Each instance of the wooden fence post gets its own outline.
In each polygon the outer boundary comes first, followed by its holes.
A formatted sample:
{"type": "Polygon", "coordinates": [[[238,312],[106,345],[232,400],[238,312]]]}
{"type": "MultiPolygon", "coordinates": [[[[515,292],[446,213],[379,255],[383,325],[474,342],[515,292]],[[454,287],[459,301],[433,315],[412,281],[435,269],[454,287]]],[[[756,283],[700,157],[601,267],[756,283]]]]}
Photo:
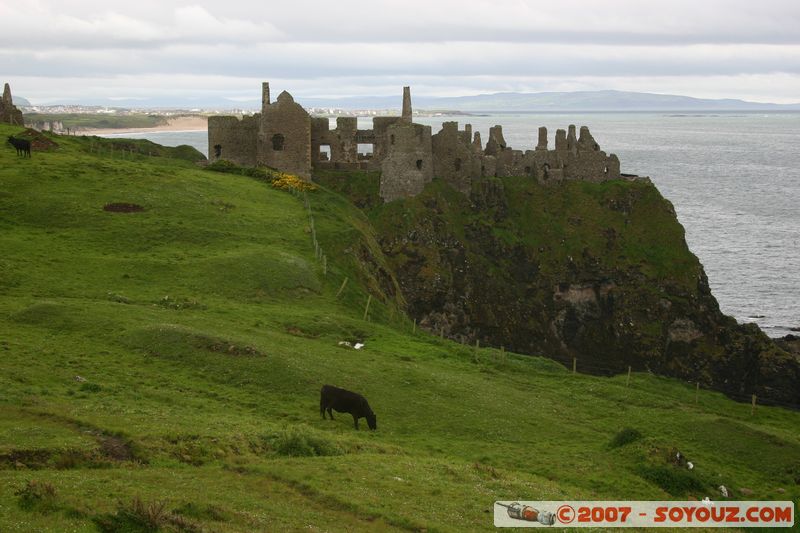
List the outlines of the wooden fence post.
{"type": "Polygon", "coordinates": [[[756,393],[752,395],[751,404],[751,416],[754,415],[756,407],[757,399],[756,393]]]}
{"type": "Polygon", "coordinates": [[[499,362],[504,363],[506,362],[506,357],[505,350],[503,345],[501,345],[500,350],[499,358],[499,362]]]}
{"type": "Polygon", "coordinates": [[[336,298],[338,298],[344,289],[347,283],[349,278],[347,277],[345,277],[345,278],[342,283],[342,284],[336,294],[336,298]]]}
{"type": "Polygon", "coordinates": [[[695,400],[695,404],[697,404],[699,400],[699,394],[700,384],[698,380],[696,383],[695,400]]]}
{"type": "Polygon", "coordinates": [[[416,332],[417,320],[415,317],[413,323],[412,333],[414,333],[416,332]]]}
{"type": "Polygon", "coordinates": [[[371,301],[371,295],[372,294],[368,295],[368,299],[365,308],[363,318],[365,321],[367,318],[369,309],[371,301]]]}
{"type": "Polygon", "coordinates": [[[577,358],[575,357],[573,357],[572,373],[575,374],[576,374],[577,364],[577,358]]]}
{"type": "Polygon", "coordinates": [[[630,383],[631,375],[631,367],[629,364],[628,369],[626,383],[626,387],[628,387],[630,383]]]}

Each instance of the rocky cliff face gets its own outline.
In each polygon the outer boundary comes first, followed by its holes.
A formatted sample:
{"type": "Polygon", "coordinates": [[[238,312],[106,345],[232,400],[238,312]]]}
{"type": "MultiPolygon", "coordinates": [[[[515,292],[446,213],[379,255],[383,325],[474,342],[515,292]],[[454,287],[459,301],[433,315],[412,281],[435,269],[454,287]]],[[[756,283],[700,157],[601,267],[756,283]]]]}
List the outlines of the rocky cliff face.
{"type": "Polygon", "coordinates": [[[581,371],[602,374],[625,372],[629,364],[635,371],[648,371],[700,383],[744,400],[754,393],[777,402],[800,404],[800,361],[777,346],[754,325],[740,325],[720,312],[701,264],[689,250],[672,206],[648,180],[597,183],[575,182],[544,186],[526,178],[494,178],[475,183],[469,196],[456,192],[437,179],[420,196],[370,209],[370,214],[389,264],[399,283],[409,313],[425,328],[465,342],[505,347],[516,352],[543,355],[571,364],[574,356],[581,371]]]}

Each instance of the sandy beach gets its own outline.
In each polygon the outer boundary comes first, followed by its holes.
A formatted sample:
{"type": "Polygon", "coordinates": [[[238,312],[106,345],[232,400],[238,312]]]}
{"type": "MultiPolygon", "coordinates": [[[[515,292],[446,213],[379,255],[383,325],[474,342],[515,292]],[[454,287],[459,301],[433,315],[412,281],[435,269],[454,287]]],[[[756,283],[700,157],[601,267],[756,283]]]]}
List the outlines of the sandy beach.
{"type": "Polygon", "coordinates": [[[172,118],[168,120],[167,124],[146,128],[88,128],[80,131],[80,134],[91,135],[117,134],[132,133],[140,133],[170,131],[207,131],[207,117],[198,115],[192,116],[184,116],[172,118]]]}

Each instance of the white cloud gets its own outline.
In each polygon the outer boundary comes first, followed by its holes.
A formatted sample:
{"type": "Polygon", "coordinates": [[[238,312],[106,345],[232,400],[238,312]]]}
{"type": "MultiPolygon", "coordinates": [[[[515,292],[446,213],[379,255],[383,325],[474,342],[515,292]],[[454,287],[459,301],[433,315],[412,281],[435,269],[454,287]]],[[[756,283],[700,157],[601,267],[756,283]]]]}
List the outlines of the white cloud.
{"type": "MultiPolygon", "coordinates": [[[[799,99],[792,96],[800,65],[800,1],[763,0],[756,4],[739,0],[648,2],[633,0],[535,2],[520,0],[416,0],[363,3],[355,0],[328,2],[297,0],[287,4],[239,0],[139,1],[133,3],[92,0],[0,2],[0,65],[16,94],[36,99],[65,99],[68,87],[91,84],[83,94],[167,94],[186,80],[223,80],[242,97],[252,90],[251,79],[292,80],[292,93],[325,95],[338,94],[392,93],[400,84],[413,83],[429,94],[464,94],[510,90],[557,90],[565,87],[631,89],[705,96],[713,94],[773,101],[799,99]],[[150,87],[143,80],[160,80],[150,87]]],[[[202,94],[215,88],[196,85],[181,88],[189,94],[202,94]]]]}

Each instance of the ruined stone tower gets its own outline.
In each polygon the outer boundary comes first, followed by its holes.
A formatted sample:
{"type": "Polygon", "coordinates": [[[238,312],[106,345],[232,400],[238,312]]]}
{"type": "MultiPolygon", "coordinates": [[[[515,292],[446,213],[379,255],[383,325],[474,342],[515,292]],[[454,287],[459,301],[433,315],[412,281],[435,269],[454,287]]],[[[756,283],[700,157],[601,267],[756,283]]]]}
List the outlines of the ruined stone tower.
{"type": "Polygon", "coordinates": [[[268,82],[262,82],[262,114],[265,109],[271,104],[270,98],[270,88],[268,82]]]}
{"type": "Polygon", "coordinates": [[[311,180],[311,120],[309,115],[293,98],[288,92],[284,91],[279,95],[275,103],[268,103],[269,93],[268,83],[264,85],[264,96],[268,99],[264,103],[260,119],[256,158],[257,164],[267,166],[285,172],[297,175],[307,180],[311,180]]]}
{"type": "Polygon", "coordinates": [[[403,89],[402,109],[401,118],[403,122],[412,122],[412,108],[411,104],[410,87],[406,85],[403,89]]]}
{"type": "Polygon", "coordinates": [[[2,98],[0,101],[0,123],[4,123],[21,126],[24,125],[23,114],[17,107],[13,105],[13,101],[9,83],[5,83],[2,98]]]}
{"type": "Polygon", "coordinates": [[[427,183],[433,180],[433,161],[431,127],[411,122],[411,100],[409,87],[403,87],[403,104],[401,120],[389,126],[386,130],[387,143],[386,148],[386,156],[381,163],[380,196],[386,202],[419,194],[427,183]]]}

